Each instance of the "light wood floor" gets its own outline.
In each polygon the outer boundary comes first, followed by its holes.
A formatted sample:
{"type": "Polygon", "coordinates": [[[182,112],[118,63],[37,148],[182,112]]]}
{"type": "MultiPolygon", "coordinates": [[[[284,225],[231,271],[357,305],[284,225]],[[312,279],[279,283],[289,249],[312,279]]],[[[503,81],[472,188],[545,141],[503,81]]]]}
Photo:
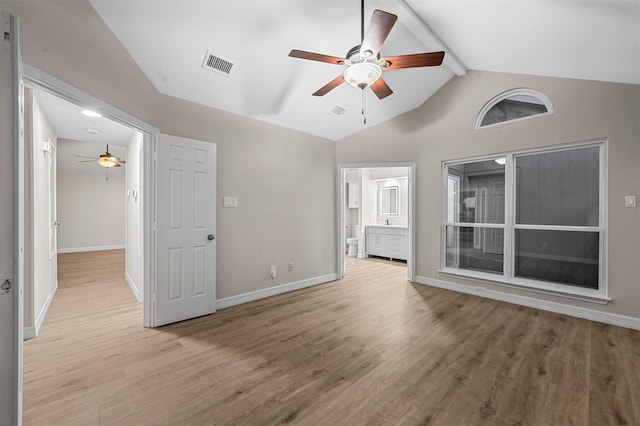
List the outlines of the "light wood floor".
{"type": "Polygon", "coordinates": [[[123,266],[122,251],[60,256],[60,286],[38,338],[25,342],[24,425],[270,425],[281,424],[326,425],[640,425],[640,332],[625,329],[439,289],[407,283],[405,266],[348,258],[348,276],[342,280],[222,310],[213,315],[155,329],[142,328],[142,305],[138,305],[123,279],[99,267],[102,261],[123,266]]]}

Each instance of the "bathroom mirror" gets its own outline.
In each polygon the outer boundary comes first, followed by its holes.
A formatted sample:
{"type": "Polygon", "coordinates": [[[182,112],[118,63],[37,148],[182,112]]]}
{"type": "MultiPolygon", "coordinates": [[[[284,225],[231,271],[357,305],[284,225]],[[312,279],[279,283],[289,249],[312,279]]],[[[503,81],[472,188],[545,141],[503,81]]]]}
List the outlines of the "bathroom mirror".
{"type": "Polygon", "coordinates": [[[380,216],[395,216],[399,215],[398,208],[398,186],[388,186],[379,188],[378,195],[378,212],[380,216]]]}

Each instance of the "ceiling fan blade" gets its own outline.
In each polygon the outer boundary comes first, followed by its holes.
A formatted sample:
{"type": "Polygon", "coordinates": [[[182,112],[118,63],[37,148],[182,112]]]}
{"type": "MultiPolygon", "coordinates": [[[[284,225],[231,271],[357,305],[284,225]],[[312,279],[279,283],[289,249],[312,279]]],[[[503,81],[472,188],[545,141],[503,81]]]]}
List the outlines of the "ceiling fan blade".
{"type": "Polygon", "coordinates": [[[324,95],[338,86],[344,82],[344,78],[342,74],[341,74],[333,80],[312,94],[314,96],[322,96],[324,95]]]}
{"type": "Polygon", "coordinates": [[[395,23],[397,19],[396,15],[376,9],[373,13],[369,25],[362,42],[360,50],[361,54],[367,54],[367,57],[376,58],[383,44],[395,23]]]}
{"type": "Polygon", "coordinates": [[[407,68],[418,67],[437,66],[441,65],[445,54],[445,51],[434,52],[413,54],[383,58],[379,61],[383,70],[389,70],[407,68]],[[384,66],[388,63],[388,66],[384,66]]]}
{"type": "Polygon", "coordinates": [[[85,163],[96,162],[96,159],[92,159],[94,160],[83,160],[77,162],[79,163],[85,163]]]}
{"type": "Polygon", "coordinates": [[[126,164],[126,161],[119,158],[117,158],[117,162],[120,164],[126,164]]]}
{"type": "Polygon", "coordinates": [[[93,159],[96,160],[96,157],[86,156],[78,155],[74,155],[74,157],[83,158],[93,159]]]}
{"type": "Polygon", "coordinates": [[[391,89],[384,80],[383,78],[379,78],[379,79],[369,86],[379,99],[383,99],[393,93],[391,89]]]}
{"type": "Polygon", "coordinates": [[[327,55],[311,52],[304,51],[293,49],[289,54],[290,57],[311,60],[328,63],[339,65],[344,64],[345,59],[327,55]]]}

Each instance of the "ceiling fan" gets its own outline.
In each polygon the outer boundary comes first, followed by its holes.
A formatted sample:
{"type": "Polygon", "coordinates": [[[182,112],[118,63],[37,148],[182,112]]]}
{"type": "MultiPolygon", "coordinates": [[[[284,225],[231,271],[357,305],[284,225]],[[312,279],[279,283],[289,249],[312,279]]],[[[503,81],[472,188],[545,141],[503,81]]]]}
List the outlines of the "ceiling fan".
{"type": "Polygon", "coordinates": [[[92,157],[77,155],[74,156],[80,158],[86,158],[90,160],[82,160],[78,162],[82,162],[80,163],[97,161],[100,166],[107,168],[120,167],[127,162],[109,153],[109,146],[107,143],[105,153],[101,154],[97,157],[92,157]]]}
{"type": "Polygon", "coordinates": [[[387,57],[380,57],[379,52],[397,19],[396,15],[376,9],[373,13],[366,34],[364,30],[364,0],[361,0],[361,44],[353,47],[347,53],[345,58],[292,49],[288,56],[297,58],[329,63],[339,65],[346,65],[344,72],[321,88],[314,92],[312,96],[323,96],[344,82],[363,90],[369,86],[380,100],[394,93],[381,76],[384,71],[406,68],[436,66],[441,65],[444,57],[445,51],[421,53],[387,57]]]}

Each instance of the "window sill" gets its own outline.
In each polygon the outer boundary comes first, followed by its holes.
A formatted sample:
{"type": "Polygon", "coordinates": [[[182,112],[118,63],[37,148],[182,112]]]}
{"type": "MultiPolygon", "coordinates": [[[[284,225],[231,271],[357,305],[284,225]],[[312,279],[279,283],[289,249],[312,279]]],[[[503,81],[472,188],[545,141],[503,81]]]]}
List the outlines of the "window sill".
{"type": "Polygon", "coordinates": [[[598,290],[587,289],[576,287],[574,291],[566,291],[556,288],[560,286],[567,287],[560,284],[546,283],[531,280],[521,279],[514,279],[510,280],[501,276],[489,273],[470,271],[463,271],[452,268],[442,268],[438,270],[440,274],[459,278],[470,279],[479,282],[483,282],[495,285],[538,293],[599,304],[608,304],[612,299],[605,296],[598,290]]]}

